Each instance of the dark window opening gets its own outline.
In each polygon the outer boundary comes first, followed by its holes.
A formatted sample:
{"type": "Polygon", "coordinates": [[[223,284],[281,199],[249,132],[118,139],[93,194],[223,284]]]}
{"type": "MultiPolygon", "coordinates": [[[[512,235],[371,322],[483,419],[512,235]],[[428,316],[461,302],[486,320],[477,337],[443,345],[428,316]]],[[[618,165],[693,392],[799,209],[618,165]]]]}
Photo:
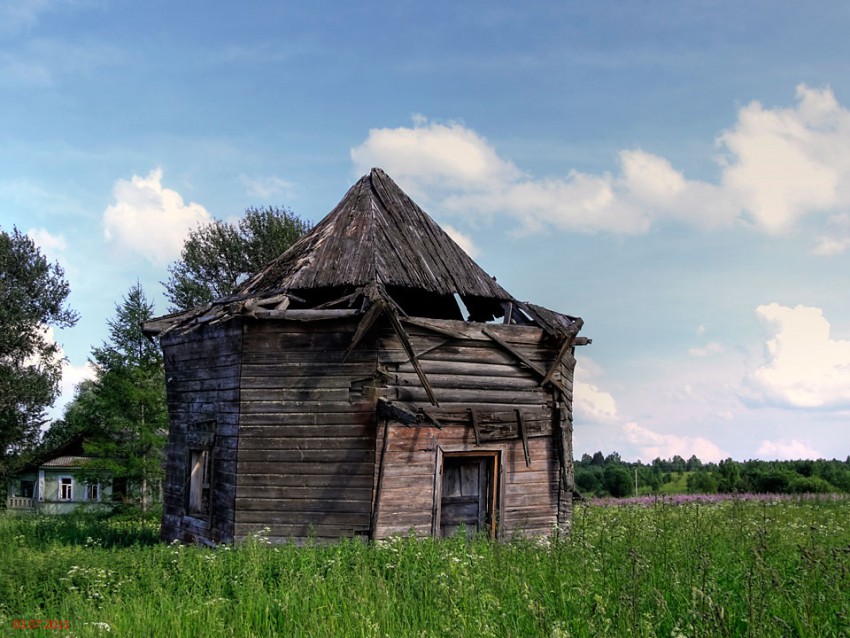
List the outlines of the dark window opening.
{"type": "Polygon", "coordinates": [[[200,450],[191,450],[190,454],[189,475],[189,484],[187,510],[190,515],[204,517],[208,516],[210,512],[211,494],[212,454],[208,448],[200,450]]]}
{"type": "Polygon", "coordinates": [[[34,488],[35,482],[32,480],[21,480],[18,492],[19,492],[17,496],[24,498],[34,498],[34,488]]]}

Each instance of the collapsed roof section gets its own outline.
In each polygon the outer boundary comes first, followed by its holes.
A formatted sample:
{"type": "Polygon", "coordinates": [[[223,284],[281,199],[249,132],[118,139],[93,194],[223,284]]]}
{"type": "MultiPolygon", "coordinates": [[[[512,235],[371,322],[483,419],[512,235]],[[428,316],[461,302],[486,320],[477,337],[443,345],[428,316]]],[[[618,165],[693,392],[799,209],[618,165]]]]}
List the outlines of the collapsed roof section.
{"type": "Polygon", "coordinates": [[[485,322],[504,317],[504,323],[538,326],[557,338],[577,334],[582,324],[581,319],[517,301],[459,247],[439,225],[401,190],[381,169],[374,168],[351,188],[331,213],[286,251],[245,282],[234,294],[199,308],[154,319],[144,324],[146,334],[162,336],[172,331],[188,332],[203,324],[221,322],[237,316],[299,320],[319,320],[364,314],[362,324],[369,325],[380,314],[445,319],[463,319],[458,297],[469,312],[468,321],[485,322]]]}

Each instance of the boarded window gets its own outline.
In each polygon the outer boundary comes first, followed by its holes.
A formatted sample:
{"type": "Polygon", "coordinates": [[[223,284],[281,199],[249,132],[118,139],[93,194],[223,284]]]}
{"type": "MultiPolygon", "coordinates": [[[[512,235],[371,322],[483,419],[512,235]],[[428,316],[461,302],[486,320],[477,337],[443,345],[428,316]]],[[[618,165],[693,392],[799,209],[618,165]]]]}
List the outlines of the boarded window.
{"type": "Polygon", "coordinates": [[[59,500],[68,501],[73,500],[73,479],[70,477],[61,477],[59,480],[59,500]]]}
{"type": "Polygon", "coordinates": [[[210,449],[192,450],[190,456],[188,503],[188,514],[198,516],[207,516],[210,512],[211,459],[212,455],[210,449]]]}

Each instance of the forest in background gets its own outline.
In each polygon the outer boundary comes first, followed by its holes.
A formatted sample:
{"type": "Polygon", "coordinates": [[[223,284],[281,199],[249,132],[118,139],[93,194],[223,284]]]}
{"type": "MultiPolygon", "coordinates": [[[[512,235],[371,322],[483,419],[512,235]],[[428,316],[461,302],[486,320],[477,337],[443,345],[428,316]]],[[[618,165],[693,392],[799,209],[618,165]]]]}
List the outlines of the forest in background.
{"type": "Polygon", "coordinates": [[[617,451],[605,456],[600,450],[592,455],[585,453],[575,463],[575,480],[578,491],[585,497],[620,497],[640,495],[656,495],[686,493],[760,493],[793,494],[850,493],[850,455],[843,461],[835,459],[772,461],[755,460],[737,461],[730,458],[718,462],[702,462],[695,454],[686,460],[677,455],[668,460],[657,458],[650,463],[623,461],[617,451]]]}

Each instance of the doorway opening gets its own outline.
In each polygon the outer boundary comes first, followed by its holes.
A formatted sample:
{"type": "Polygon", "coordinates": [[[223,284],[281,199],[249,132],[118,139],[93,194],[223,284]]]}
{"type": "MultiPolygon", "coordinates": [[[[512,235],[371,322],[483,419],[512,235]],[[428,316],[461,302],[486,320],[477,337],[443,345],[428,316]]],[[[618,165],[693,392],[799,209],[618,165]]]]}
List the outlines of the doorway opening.
{"type": "Polygon", "coordinates": [[[451,536],[461,529],[471,534],[483,532],[492,538],[496,536],[498,517],[499,452],[484,452],[476,450],[472,452],[446,452],[442,453],[441,482],[437,512],[439,537],[451,536]]]}

